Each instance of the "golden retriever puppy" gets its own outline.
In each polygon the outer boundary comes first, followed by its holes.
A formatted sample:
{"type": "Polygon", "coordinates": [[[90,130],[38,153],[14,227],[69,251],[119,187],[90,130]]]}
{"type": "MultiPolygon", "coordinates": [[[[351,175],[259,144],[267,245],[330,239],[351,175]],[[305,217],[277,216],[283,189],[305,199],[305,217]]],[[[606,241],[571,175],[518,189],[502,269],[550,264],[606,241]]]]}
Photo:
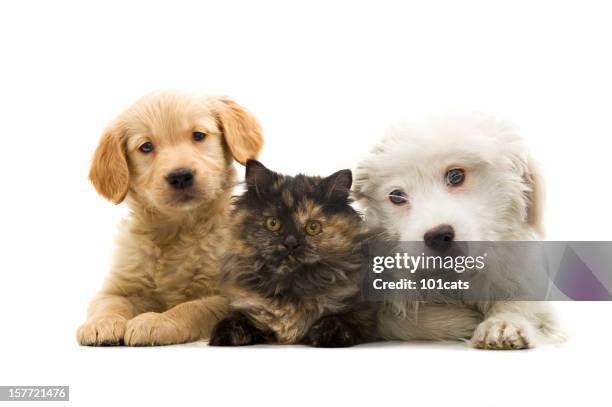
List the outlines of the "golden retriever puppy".
{"type": "Polygon", "coordinates": [[[77,341],[83,345],[165,345],[189,342],[208,337],[212,328],[226,312],[227,302],[219,293],[217,286],[219,263],[226,249],[228,238],[226,224],[231,204],[232,189],[235,184],[234,159],[242,164],[258,156],[263,144],[260,125],[252,115],[233,101],[223,98],[201,97],[175,92],[159,92],[143,97],[111,123],[103,134],[93,158],[89,178],[99,193],[116,204],[125,201],[131,210],[129,217],[121,223],[117,243],[118,248],[109,275],[102,289],[89,305],[88,320],[77,330],[77,341]]]}

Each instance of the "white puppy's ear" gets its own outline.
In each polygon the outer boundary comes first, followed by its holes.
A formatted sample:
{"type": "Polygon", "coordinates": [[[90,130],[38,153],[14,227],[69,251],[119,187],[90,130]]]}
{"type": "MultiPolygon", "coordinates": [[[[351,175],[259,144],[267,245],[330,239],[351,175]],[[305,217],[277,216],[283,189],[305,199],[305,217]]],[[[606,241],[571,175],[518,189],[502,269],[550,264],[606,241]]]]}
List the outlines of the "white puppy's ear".
{"type": "Polygon", "coordinates": [[[353,173],[354,175],[354,181],[352,187],[352,192],[353,198],[357,201],[367,200],[370,193],[372,187],[371,176],[370,174],[372,173],[369,167],[369,162],[367,157],[357,165],[357,167],[353,173]]]}
{"type": "Polygon", "coordinates": [[[376,175],[377,169],[374,163],[375,159],[373,154],[360,162],[353,173],[353,181],[351,194],[359,211],[364,213],[366,221],[371,225],[375,225],[379,227],[382,221],[383,215],[381,207],[376,202],[376,189],[378,182],[376,175]]]}
{"type": "Polygon", "coordinates": [[[544,225],[543,214],[545,194],[543,179],[539,168],[536,162],[531,157],[527,157],[526,170],[523,176],[525,182],[529,188],[527,195],[528,200],[527,217],[527,222],[538,234],[543,239],[545,234],[544,225]]]}

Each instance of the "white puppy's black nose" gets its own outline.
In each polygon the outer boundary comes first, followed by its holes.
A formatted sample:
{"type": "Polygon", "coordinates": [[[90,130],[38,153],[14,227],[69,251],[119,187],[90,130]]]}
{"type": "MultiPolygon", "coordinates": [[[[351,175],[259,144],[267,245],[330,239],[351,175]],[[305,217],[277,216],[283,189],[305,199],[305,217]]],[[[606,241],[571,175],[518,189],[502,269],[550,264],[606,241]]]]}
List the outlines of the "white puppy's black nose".
{"type": "Polygon", "coordinates": [[[450,247],[455,237],[455,233],[453,227],[447,224],[443,224],[431,229],[425,233],[424,238],[425,244],[430,248],[434,250],[440,251],[444,251],[450,247]]]}
{"type": "Polygon", "coordinates": [[[194,173],[192,169],[186,168],[180,168],[169,173],[166,177],[167,183],[173,188],[179,190],[185,189],[193,185],[194,181],[194,173]]]}

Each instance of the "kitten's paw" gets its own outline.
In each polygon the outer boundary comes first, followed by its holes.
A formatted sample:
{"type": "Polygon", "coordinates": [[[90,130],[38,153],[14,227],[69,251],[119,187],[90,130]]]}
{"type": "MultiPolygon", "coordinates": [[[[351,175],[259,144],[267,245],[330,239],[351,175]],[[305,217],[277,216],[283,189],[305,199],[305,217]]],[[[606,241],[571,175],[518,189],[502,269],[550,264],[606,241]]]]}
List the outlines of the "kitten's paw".
{"type": "Polygon", "coordinates": [[[479,324],[475,331],[470,343],[474,347],[482,349],[505,350],[514,350],[534,347],[536,334],[535,329],[528,321],[523,318],[517,318],[511,317],[509,318],[497,317],[487,319],[479,324]]]}
{"type": "Polygon", "coordinates": [[[77,340],[80,345],[93,346],[104,346],[121,345],[123,341],[124,335],[126,328],[127,319],[118,315],[111,314],[95,316],[91,318],[78,328],[77,333],[77,340]]]}
{"type": "Polygon", "coordinates": [[[233,314],[219,322],[213,329],[209,342],[209,346],[241,346],[252,345],[264,342],[261,332],[249,321],[247,317],[241,314],[233,314]]]}
{"type": "Polygon", "coordinates": [[[184,336],[174,321],[170,318],[162,313],[148,312],[139,315],[128,321],[124,338],[125,344],[129,346],[151,346],[176,344],[185,342],[184,336]]]}
{"type": "Polygon", "coordinates": [[[354,345],[357,343],[357,339],[350,327],[339,317],[334,316],[330,316],[319,319],[310,329],[305,338],[305,343],[315,347],[349,347],[354,345]]]}

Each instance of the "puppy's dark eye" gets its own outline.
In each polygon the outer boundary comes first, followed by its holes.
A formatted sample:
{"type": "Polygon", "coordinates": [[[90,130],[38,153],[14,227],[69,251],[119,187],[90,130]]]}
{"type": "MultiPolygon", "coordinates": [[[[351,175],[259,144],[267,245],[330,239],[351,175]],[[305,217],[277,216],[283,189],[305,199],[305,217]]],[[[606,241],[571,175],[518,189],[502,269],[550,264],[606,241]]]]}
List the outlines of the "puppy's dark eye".
{"type": "Polygon", "coordinates": [[[465,172],[464,170],[459,168],[448,170],[445,177],[447,186],[457,186],[461,185],[464,181],[465,177],[465,172]]]}
{"type": "Polygon", "coordinates": [[[201,141],[205,139],[206,135],[206,134],[202,132],[196,132],[198,131],[194,132],[193,131],[192,137],[194,141],[201,141]]]}
{"type": "Polygon", "coordinates": [[[396,190],[391,191],[388,196],[390,201],[394,204],[397,205],[401,205],[405,204],[408,200],[407,195],[402,191],[398,189],[394,189],[396,190]]]}
{"type": "Polygon", "coordinates": [[[146,142],[140,146],[139,149],[142,152],[146,154],[151,153],[154,149],[154,147],[152,143],[150,142],[146,142]]]}

